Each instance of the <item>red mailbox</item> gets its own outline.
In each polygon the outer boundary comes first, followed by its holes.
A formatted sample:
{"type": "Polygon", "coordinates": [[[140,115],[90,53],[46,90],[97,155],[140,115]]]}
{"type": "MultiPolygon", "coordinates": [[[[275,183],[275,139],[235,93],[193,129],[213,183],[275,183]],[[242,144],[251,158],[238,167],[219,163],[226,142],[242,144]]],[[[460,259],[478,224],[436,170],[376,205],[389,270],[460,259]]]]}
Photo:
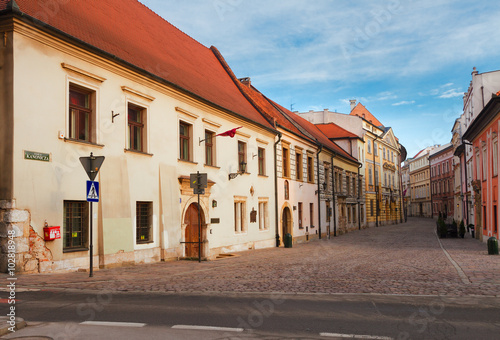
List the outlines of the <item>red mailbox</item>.
{"type": "Polygon", "coordinates": [[[62,238],[61,237],[60,228],[60,226],[47,226],[49,227],[44,227],[44,239],[45,241],[49,241],[62,238]]]}

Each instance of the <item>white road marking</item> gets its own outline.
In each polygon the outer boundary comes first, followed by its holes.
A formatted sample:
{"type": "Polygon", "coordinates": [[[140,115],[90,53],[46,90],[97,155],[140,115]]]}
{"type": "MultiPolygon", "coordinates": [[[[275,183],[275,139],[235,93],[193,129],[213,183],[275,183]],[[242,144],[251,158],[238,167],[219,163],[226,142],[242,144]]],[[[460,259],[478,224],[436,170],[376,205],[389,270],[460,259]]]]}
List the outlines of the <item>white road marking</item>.
{"type": "Polygon", "coordinates": [[[237,332],[242,332],[245,330],[242,328],[235,328],[221,327],[207,326],[187,325],[175,325],[171,327],[174,329],[195,330],[205,330],[216,331],[237,332]]]}
{"type": "Polygon", "coordinates": [[[394,339],[390,337],[380,336],[360,335],[353,334],[349,334],[329,333],[320,333],[320,336],[327,337],[347,338],[352,339],[359,339],[380,340],[392,340],[394,339]]]}
{"type": "Polygon", "coordinates": [[[147,325],[144,323],[121,322],[116,322],[96,321],[87,321],[79,323],[82,325],[105,326],[128,327],[135,327],[139,328],[147,325]]]}

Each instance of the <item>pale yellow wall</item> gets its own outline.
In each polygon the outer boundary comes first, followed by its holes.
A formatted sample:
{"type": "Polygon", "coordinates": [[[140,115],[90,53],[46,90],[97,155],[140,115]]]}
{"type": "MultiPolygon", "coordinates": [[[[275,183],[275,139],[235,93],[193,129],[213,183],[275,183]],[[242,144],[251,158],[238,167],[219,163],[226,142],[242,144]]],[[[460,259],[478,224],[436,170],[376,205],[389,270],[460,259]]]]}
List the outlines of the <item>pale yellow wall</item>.
{"type": "MultiPolygon", "coordinates": [[[[15,65],[14,104],[15,108],[14,145],[14,194],[20,209],[28,209],[31,213],[31,224],[41,236],[44,221],[51,225],[63,226],[63,200],[85,200],[85,183],[88,178],[79,161],[79,157],[91,154],[106,157],[97,179],[101,185],[101,202],[94,205],[94,253],[109,254],[161,247],[179,253],[184,205],[181,201],[178,178],[198,171],[208,173],[208,178],[216,183],[211,190],[210,203],[215,199],[218,203],[217,208],[209,208],[208,217],[220,218],[221,224],[207,226],[213,232],[207,237],[211,248],[274,239],[274,224],[265,232],[258,231],[258,224],[248,223],[250,228],[246,234],[234,234],[234,195],[247,196],[247,211],[258,208],[258,197],[269,197],[269,220],[274,221],[274,181],[273,156],[274,134],[270,132],[188,98],[167,88],[152,83],[140,76],[106,61],[41,35],[26,36],[16,32],[14,49],[15,65]],[[97,146],[73,142],[58,138],[60,131],[68,137],[68,89],[70,81],[96,90],[97,130],[97,146]],[[127,102],[135,103],[147,108],[147,155],[123,151],[127,146],[127,102]],[[135,201],[153,201],[153,243],[135,245],[135,201]],[[182,115],[176,107],[192,113],[194,163],[178,162],[178,123],[182,115]],[[204,138],[204,128],[210,128],[219,133],[240,126],[244,126],[235,138],[217,137],[217,168],[204,166],[204,144],[198,145],[198,138],[204,138]],[[247,160],[249,173],[228,182],[228,173],[236,171],[237,147],[238,138],[248,143],[247,160]],[[266,148],[266,177],[257,176],[258,157],[252,158],[258,146],[266,148]],[[52,159],[48,163],[23,159],[23,150],[50,153],[52,159]],[[61,67],[62,62],[106,79],[101,81],[61,67]],[[148,98],[122,90],[123,85],[143,94],[148,98]],[[111,122],[111,111],[119,115],[111,122]],[[206,120],[217,123],[218,127],[208,124],[206,120]],[[254,187],[254,196],[250,194],[250,187],[254,187]]],[[[46,242],[56,261],[87,256],[88,252],[62,254],[62,240],[46,242]]]]}

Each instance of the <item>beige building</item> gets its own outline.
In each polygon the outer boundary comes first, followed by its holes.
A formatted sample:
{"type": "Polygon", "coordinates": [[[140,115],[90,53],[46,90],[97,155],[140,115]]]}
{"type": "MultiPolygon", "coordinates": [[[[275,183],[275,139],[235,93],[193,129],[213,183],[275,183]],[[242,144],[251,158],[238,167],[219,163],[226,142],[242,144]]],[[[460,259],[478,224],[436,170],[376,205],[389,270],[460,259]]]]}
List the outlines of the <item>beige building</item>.
{"type": "Polygon", "coordinates": [[[428,147],[422,150],[409,161],[409,171],[411,195],[410,216],[423,217],[432,217],[430,182],[431,178],[430,174],[429,155],[430,151],[440,146],[436,145],[434,146],[428,147]]]}
{"type": "Polygon", "coordinates": [[[364,193],[357,191],[359,181],[363,180],[362,176],[356,172],[359,166],[357,160],[336,144],[328,139],[319,128],[266,97],[251,85],[250,78],[242,78],[239,83],[241,90],[264,115],[271,118],[280,134],[276,157],[277,194],[278,238],[282,245],[286,234],[291,234],[294,242],[302,242],[317,238],[332,237],[364,225],[363,205],[359,203],[358,194],[363,198],[364,193]]]}
{"type": "Polygon", "coordinates": [[[352,99],[351,104],[351,111],[349,115],[326,110],[317,112],[312,111],[301,113],[301,116],[319,126],[327,135],[330,139],[340,144],[354,157],[361,163],[360,171],[365,179],[364,183],[365,199],[364,203],[367,226],[375,226],[398,223],[403,220],[402,203],[402,192],[400,188],[400,164],[406,157],[406,150],[399,142],[391,127],[386,127],[361,104],[352,99]],[[333,128],[327,125],[333,123],[341,128],[333,128]]]}
{"type": "MultiPolygon", "coordinates": [[[[0,3],[0,24],[3,39],[0,48],[0,103],[0,165],[0,209],[2,238],[8,229],[15,231],[17,271],[40,272],[88,268],[92,244],[94,268],[192,257],[215,258],[219,253],[274,246],[276,236],[274,157],[277,131],[246,99],[227,75],[225,62],[216,48],[206,48],[177,29],[138,2],[127,2],[127,6],[118,6],[111,0],[95,2],[69,1],[52,17],[38,1],[19,0],[0,3]],[[93,204],[93,214],[89,216],[90,205],[86,200],[86,174],[78,158],[91,155],[106,157],[96,179],[100,183],[99,202],[93,204]],[[198,172],[208,174],[208,186],[199,201],[190,184],[190,174],[198,172]],[[59,228],[60,238],[45,241],[44,226],[59,228]],[[201,249],[198,248],[198,233],[201,228],[201,249]],[[229,130],[232,136],[216,136],[229,130]]],[[[1,254],[1,270],[6,271],[6,252],[1,254]]]]}

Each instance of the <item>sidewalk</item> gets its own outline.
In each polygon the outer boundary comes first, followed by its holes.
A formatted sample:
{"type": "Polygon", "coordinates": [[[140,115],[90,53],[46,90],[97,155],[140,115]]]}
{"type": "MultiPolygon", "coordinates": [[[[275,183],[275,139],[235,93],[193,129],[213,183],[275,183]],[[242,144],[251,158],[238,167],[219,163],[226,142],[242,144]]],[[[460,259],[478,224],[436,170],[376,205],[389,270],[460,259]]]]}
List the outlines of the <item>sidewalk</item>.
{"type": "Polygon", "coordinates": [[[333,294],[380,294],[465,296],[476,295],[500,297],[500,257],[487,255],[487,245],[468,236],[464,239],[441,239],[442,244],[458,267],[466,276],[465,281],[441,248],[435,232],[435,220],[411,218],[407,223],[357,231],[334,238],[296,245],[292,248],[274,248],[242,252],[233,257],[218,261],[201,262],[179,261],[100,270],[91,279],[85,272],[58,274],[19,275],[17,287],[45,289],[55,288],[115,291],[119,292],[136,291],[140,292],[193,293],[257,293],[270,292],[308,294],[314,293],[333,294]]]}

